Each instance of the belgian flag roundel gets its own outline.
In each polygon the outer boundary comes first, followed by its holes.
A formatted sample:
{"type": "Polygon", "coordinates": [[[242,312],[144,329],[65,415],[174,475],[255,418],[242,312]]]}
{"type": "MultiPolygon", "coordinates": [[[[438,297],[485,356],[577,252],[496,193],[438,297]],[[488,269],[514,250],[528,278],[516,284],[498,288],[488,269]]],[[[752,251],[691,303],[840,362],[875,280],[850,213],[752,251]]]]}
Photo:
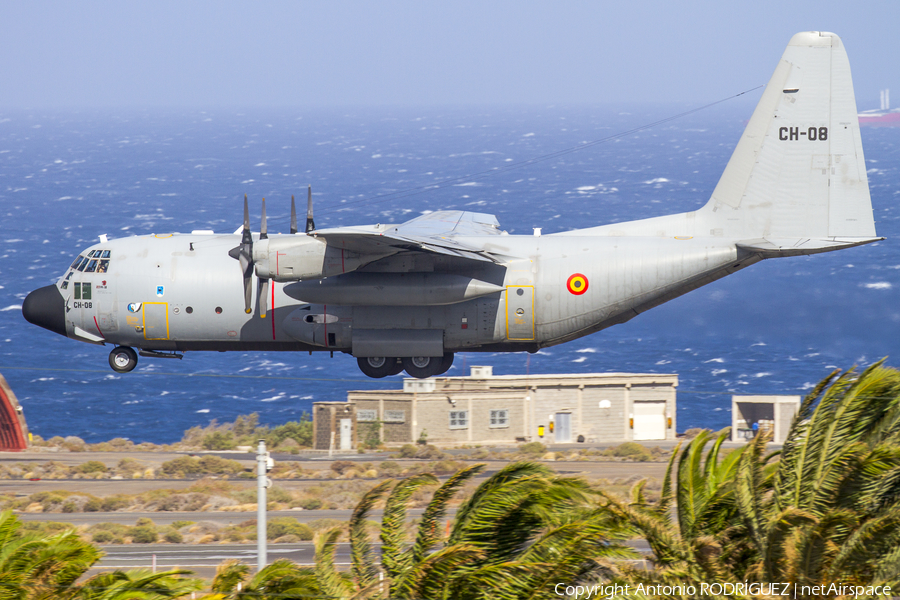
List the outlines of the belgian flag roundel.
{"type": "Polygon", "coordinates": [[[566,285],[569,292],[575,295],[583,295],[587,290],[589,285],[588,280],[583,274],[575,273],[568,278],[566,285]]]}

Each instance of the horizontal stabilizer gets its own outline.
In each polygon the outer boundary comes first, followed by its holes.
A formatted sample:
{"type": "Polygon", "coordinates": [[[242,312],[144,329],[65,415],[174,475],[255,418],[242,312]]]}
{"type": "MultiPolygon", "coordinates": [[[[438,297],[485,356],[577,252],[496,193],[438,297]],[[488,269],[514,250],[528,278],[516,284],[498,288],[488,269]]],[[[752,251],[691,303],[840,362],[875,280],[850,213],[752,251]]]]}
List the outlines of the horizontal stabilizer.
{"type": "Polygon", "coordinates": [[[738,248],[767,257],[774,257],[808,255],[820,253],[863,245],[883,240],[884,238],[846,238],[812,239],[761,238],[752,240],[747,240],[735,243],[738,248]]]}

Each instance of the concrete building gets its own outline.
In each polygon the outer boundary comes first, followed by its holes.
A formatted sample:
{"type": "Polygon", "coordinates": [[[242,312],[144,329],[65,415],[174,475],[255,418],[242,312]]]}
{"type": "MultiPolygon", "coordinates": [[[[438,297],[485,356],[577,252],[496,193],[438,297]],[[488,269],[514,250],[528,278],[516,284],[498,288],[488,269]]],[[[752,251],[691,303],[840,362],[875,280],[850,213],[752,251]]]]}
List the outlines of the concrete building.
{"type": "Polygon", "coordinates": [[[801,396],[758,395],[750,396],[732,396],[732,441],[741,442],[751,439],[758,430],[771,433],[771,442],[777,444],[783,444],[787,436],[794,417],[798,412],[801,401],[801,396]]]}
{"type": "Polygon", "coordinates": [[[676,428],[676,401],[677,375],[612,373],[515,376],[493,376],[491,367],[472,367],[470,376],[404,380],[403,390],[349,391],[347,403],[314,403],[315,448],[322,449],[334,448],[348,450],[368,441],[397,445],[422,440],[444,446],[487,443],[510,444],[532,441],[548,443],[603,442],[674,439],[676,428]]]}

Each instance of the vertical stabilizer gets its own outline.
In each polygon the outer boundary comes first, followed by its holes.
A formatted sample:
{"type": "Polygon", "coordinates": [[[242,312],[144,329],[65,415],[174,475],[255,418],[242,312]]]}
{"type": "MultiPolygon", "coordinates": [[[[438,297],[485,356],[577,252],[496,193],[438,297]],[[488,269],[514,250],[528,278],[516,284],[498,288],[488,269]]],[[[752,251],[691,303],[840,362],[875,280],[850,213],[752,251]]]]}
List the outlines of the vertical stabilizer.
{"type": "Polygon", "coordinates": [[[803,32],[793,36],[707,205],[697,213],[697,234],[738,239],[853,239],[874,238],[875,230],[848,57],[840,38],[831,32],[803,32]]]}

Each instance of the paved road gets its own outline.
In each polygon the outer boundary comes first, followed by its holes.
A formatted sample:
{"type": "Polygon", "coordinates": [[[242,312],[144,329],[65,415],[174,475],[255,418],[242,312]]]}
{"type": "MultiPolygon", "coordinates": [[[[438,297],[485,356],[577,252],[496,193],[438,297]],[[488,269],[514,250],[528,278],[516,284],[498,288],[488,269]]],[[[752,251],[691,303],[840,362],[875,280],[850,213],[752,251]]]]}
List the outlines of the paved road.
{"type": "MultiPolygon", "coordinates": [[[[255,569],[257,562],[257,548],[255,544],[223,544],[189,545],[155,544],[137,545],[102,545],[103,550],[106,554],[92,571],[119,569],[152,568],[154,563],[158,571],[179,568],[191,570],[199,577],[212,578],[218,565],[227,560],[236,560],[250,565],[255,569]]],[[[302,566],[314,566],[314,549],[312,541],[288,544],[269,544],[267,551],[267,564],[279,559],[288,559],[302,566]]],[[[347,570],[350,566],[350,546],[346,543],[340,543],[337,548],[335,562],[340,570],[347,570]]],[[[642,554],[649,553],[649,547],[645,540],[635,540],[627,544],[642,554]]],[[[380,543],[375,542],[372,546],[376,553],[380,553],[380,543]]]]}

